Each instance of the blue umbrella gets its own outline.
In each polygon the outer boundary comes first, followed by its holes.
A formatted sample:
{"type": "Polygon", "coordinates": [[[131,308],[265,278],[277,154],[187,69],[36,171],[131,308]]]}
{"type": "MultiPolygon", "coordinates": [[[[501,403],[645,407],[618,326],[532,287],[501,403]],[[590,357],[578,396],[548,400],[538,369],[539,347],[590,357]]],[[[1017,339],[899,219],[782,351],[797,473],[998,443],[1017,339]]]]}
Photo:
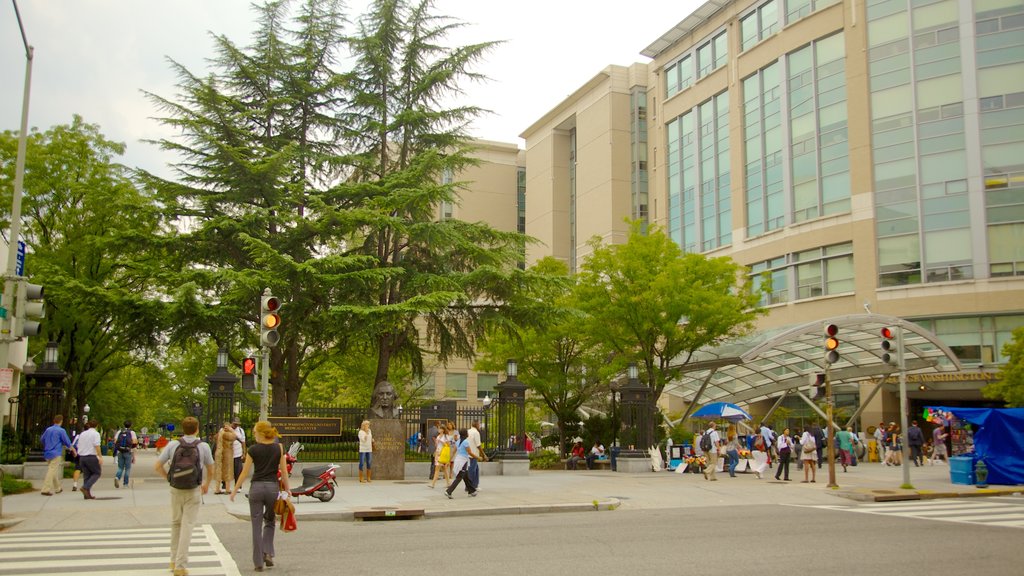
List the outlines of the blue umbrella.
{"type": "Polygon", "coordinates": [[[723,402],[713,402],[705,405],[691,415],[692,417],[706,419],[723,419],[735,422],[742,420],[752,420],[751,416],[741,408],[734,404],[723,402]]]}

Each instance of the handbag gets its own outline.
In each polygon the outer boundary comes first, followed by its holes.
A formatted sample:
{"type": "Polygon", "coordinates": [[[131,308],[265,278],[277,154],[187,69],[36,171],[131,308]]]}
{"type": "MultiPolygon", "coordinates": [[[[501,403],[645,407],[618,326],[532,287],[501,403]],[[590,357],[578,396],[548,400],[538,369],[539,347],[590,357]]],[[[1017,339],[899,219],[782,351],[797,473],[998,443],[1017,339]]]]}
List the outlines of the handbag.
{"type": "Polygon", "coordinates": [[[451,458],[450,446],[446,442],[442,447],[440,454],[438,458],[438,462],[442,464],[446,464],[450,462],[451,458]]]}
{"type": "Polygon", "coordinates": [[[802,452],[806,454],[816,452],[816,445],[810,442],[809,442],[802,445],[802,452]]]}

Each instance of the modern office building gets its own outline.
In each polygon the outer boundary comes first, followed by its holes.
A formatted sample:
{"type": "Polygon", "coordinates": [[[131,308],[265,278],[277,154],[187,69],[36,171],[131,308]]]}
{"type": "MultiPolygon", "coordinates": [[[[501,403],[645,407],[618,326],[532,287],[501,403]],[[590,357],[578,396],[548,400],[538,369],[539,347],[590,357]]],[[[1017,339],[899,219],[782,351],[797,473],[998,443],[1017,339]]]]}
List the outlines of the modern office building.
{"type": "MultiPolygon", "coordinates": [[[[551,254],[577,268],[593,235],[612,243],[624,239],[626,218],[640,218],[663,227],[685,251],[730,257],[749,267],[755,283],[770,276],[773,290],[763,303],[771,311],[758,325],[763,330],[865,311],[905,318],[935,333],[961,360],[963,372],[916,378],[910,395],[914,405],[985,403],[979,389],[994,378],[1012,329],[1024,325],[1024,0],[709,0],[640,52],[650,63],[608,67],[524,131],[527,199],[525,232],[544,244],[528,254],[528,263],[551,254]]],[[[872,397],[866,384],[839,400],[855,407],[864,401],[863,426],[895,418],[899,408],[893,386],[872,397]]],[[[669,410],[679,410],[684,399],[663,398],[669,410]]]]}

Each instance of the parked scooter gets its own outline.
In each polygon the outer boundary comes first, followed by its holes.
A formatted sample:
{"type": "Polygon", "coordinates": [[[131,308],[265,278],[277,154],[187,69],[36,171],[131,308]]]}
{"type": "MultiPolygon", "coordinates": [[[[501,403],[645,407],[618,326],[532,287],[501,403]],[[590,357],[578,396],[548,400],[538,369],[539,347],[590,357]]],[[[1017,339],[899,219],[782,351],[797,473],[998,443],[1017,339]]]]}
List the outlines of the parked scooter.
{"type": "Polygon", "coordinates": [[[336,464],[328,464],[311,468],[303,468],[302,472],[303,480],[302,486],[292,489],[290,494],[294,497],[303,496],[311,496],[318,499],[323,502],[328,502],[335,496],[336,476],[336,470],[340,467],[336,464]]]}
{"type": "Polygon", "coordinates": [[[293,466],[297,460],[298,452],[304,449],[304,445],[297,441],[292,443],[285,455],[288,476],[291,477],[293,466]]]}

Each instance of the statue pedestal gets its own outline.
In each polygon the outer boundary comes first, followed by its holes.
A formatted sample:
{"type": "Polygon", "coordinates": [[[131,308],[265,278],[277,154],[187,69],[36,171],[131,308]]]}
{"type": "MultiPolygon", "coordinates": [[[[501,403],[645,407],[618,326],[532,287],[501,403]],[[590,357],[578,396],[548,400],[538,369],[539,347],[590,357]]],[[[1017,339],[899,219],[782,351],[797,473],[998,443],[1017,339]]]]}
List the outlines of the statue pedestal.
{"type": "Polygon", "coordinates": [[[400,419],[370,419],[370,427],[375,445],[372,460],[372,471],[374,480],[404,480],[405,474],[405,425],[400,419]]]}

